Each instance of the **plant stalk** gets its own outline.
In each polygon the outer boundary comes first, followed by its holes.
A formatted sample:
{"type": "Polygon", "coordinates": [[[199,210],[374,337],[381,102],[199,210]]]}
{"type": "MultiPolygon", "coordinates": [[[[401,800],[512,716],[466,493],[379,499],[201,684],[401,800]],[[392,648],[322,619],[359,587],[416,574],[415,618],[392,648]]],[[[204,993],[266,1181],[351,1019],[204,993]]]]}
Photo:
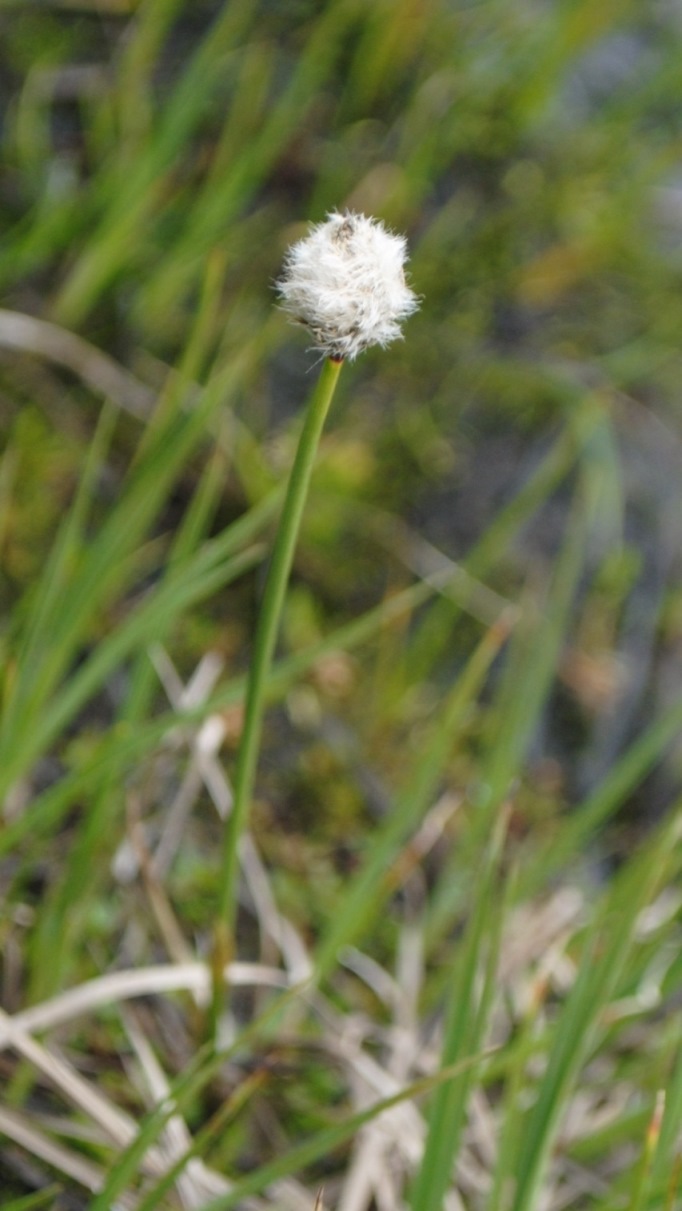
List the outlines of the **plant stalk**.
{"type": "Polygon", "coordinates": [[[228,961],[234,947],[233,939],[238,897],[237,887],[240,839],[246,826],[253,793],[260,744],[267,683],[271,667],[289,577],[303,510],[319,441],[343,362],[327,358],[308,404],[276,536],[255,636],[253,656],[247,682],[244,724],[235,774],[233,807],[225,829],[216,941],[217,952],[228,961]]]}

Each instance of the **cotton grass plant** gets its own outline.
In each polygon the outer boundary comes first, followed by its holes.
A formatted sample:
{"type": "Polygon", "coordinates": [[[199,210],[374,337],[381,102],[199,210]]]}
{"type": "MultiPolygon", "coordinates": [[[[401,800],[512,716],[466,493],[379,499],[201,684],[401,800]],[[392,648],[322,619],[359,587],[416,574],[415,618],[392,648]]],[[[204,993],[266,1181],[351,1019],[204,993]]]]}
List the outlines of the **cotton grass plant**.
{"type": "Polygon", "coordinates": [[[234,783],[234,800],[226,832],[219,916],[226,929],[219,939],[218,954],[227,958],[237,901],[236,876],[240,839],[245,826],[253,791],[265,695],[295,546],[317,448],[343,363],[375,345],[385,346],[401,336],[400,322],[417,308],[417,299],[405,282],[406,239],[389,233],[381,222],[351,213],[333,213],[288,251],[283,278],[276,284],[284,309],[311,333],[315,347],[326,358],[317,386],[306,407],[301,434],[284,501],[256,632],[246,694],[244,725],[234,783]]]}

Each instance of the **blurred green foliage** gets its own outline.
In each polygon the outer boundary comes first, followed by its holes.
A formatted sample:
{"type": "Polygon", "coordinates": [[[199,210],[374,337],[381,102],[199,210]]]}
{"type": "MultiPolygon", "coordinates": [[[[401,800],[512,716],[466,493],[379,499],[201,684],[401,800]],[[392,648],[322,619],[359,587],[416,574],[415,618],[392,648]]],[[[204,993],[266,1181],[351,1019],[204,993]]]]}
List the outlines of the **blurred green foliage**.
{"type": "MultiPolygon", "coordinates": [[[[485,1079],[505,1118],[487,1209],[505,1208],[510,1174],[533,1211],[570,1084],[606,1033],[608,1082],[634,1089],[627,1114],[563,1143],[569,1160],[599,1168],[604,1209],[644,1205],[645,1171],[629,1203],[624,1184],[647,1123],[655,1073],[677,1107],[682,1081],[669,1023],[629,1050],[609,997],[633,998],[660,967],[666,996],[679,995],[674,915],[642,943],[634,911],[679,877],[679,842],[662,832],[632,867],[626,854],[678,794],[676,756],[660,768],[679,731],[681,477],[682,192],[679,87],[682,18],[675,5],[634,0],[223,0],[0,0],[0,688],[0,780],[9,805],[0,837],[7,914],[1,936],[19,952],[17,988],[30,1001],[128,958],[145,963],[168,947],[168,913],[200,950],[211,929],[220,823],[203,790],[169,877],[168,903],[150,910],[143,878],[129,888],[113,868],[142,817],[156,837],[190,774],[195,728],[210,714],[226,725],[220,760],[231,770],[262,567],[314,359],[274,305],[273,286],[288,244],[333,207],[375,214],[409,237],[411,282],[423,301],[400,343],[346,368],[315,476],[287,606],[253,824],[278,902],[304,937],[335,1007],[389,1012],[352,973],[334,968],[340,948],[369,937],[374,958],[390,967],[414,918],[424,921],[425,1014],[450,998],[446,1062],[478,1050],[487,1022],[502,917],[476,876],[504,881],[507,865],[489,839],[503,805],[519,899],[571,875],[588,892],[605,883],[603,907],[566,942],[581,978],[539,1024],[513,1008],[500,1067],[485,1079]],[[184,699],[163,654],[187,683],[208,652],[221,664],[201,704],[184,699]],[[415,838],[441,792],[456,805],[423,862],[415,838]],[[96,385],[91,353],[104,353],[132,375],[109,393],[96,385]],[[10,312],[50,323],[18,342],[10,312]],[[601,825],[629,806],[634,822],[604,841],[601,825]],[[526,1137],[514,1109],[539,1094],[526,1137]],[[624,875],[607,879],[614,853],[624,875]]],[[[299,1083],[268,1077],[281,1173],[318,1162],[353,1133],[331,1122],[344,1082],[304,1054],[299,1083]],[[318,1121],[318,1143],[293,1154],[318,1121]]],[[[455,1148],[474,1069],[438,1093],[428,1155],[455,1148]]],[[[262,1132],[235,1109],[236,1131],[210,1146],[229,1167],[260,1161],[262,1132]]],[[[651,1208],[672,1208],[663,1187],[674,1144],[670,1110],[651,1172],[651,1208]]],[[[443,1182],[422,1170],[413,1203],[435,1209],[443,1182]]],[[[257,951],[257,928],[245,913],[241,946],[257,951]]],[[[598,1205],[584,1189],[573,1206],[598,1205]]],[[[589,1089],[599,1101],[599,1064],[589,1089]]]]}

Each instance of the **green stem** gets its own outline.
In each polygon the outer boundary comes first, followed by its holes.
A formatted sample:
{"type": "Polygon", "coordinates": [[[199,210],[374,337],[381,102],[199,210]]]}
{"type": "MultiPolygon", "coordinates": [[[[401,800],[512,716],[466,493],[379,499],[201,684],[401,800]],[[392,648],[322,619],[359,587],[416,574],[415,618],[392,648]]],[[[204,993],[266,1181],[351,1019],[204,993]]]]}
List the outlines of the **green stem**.
{"type": "Polygon", "coordinates": [[[254,652],[248,678],[244,724],[235,774],[233,807],[225,830],[218,924],[217,948],[220,952],[232,950],[237,901],[238,854],[240,839],[245,828],[252,798],[260,743],[267,681],[271,667],[285,594],[316,451],[343,362],[327,359],[308,405],[277,532],[254,642],[254,652]]]}

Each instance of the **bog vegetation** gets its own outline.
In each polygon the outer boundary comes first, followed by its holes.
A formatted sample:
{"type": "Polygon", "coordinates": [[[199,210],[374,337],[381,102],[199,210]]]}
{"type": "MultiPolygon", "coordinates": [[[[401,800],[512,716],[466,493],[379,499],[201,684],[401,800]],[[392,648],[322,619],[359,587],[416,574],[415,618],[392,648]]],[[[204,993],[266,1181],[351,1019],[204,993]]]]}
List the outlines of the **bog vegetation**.
{"type": "Polygon", "coordinates": [[[290,0],[6,0],[0,6],[0,886],[2,890],[0,1185],[4,1210],[314,1209],[319,1195],[329,1211],[671,1211],[682,1206],[680,687],[682,212],[679,94],[680,13],[676,4],[569,0],[290,0]],[[410,284],[422,300],[401,341],[346,365],[319,448],[271,672],[255,792],[241,842],[228,954],[215,947],[223,851],[255,628],[270,552],[316,359],[273,301],[286,249],[329,211],[374,214],[410,241],[410,284]]]}

